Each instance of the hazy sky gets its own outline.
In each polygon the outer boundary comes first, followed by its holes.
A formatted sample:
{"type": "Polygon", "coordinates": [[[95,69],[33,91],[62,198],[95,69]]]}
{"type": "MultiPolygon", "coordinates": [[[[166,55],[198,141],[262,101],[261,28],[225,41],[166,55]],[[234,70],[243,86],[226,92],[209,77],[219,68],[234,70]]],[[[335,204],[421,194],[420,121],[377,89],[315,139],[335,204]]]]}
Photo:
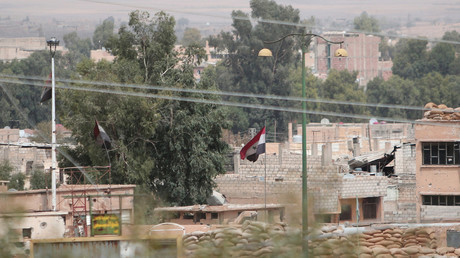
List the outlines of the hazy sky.
{"type": "MultiPolygon", "coordinates": [[[[178,18],[183,17],[195,21],[225,21],[230,22],[230,12],[237,9],[249,12],[249,0],[200,0],[196,1],[176,0],[163,1],[147,0],[45,0],[40,1],[32,0],[0,0],[1,11],[0,17],[51,16],[60,19],[85,15],[104,19],[109,16],[120,17],[126,17],[129,12],[136,9],[143,9],[153,12],[164,10],[178,18]]],[[[348,18],[358,16],[363,10],[374,16],[380,16],[405,18],[409,16],[413,18],[422,18],[427,20],[446,17],[457,18],[460,13],[460,0],[313,0],[277,0],[278,4],[291,5],[295,8],[299,9],[303,18],[314,16],[321,18],[348,18]]]]}

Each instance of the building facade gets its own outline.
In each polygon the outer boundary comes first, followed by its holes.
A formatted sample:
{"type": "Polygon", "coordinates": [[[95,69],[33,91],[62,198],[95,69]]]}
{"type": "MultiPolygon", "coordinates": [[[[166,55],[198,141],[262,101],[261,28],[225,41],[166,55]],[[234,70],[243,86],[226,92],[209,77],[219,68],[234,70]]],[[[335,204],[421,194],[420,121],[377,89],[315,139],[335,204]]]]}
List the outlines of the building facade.
{"type": "Polygon", "coordinates": [[[457,120],[452,121],[430,120],[421,120],[426,123],[416,125],[415,129],[416,145],[416,156],[417,220],[421,222],[446,221],[451,221],[458,220],[460,212],[460,122],[457,120]]]}
{"type": "Polygon", "coordinates": [[[337,42],[344,41],[342,45],[330,44],[318,37],[314,38],[312,49],[315,57],[315,62],[313,71],[319,78],[326,78],[327,74],[330,69],[354,71],[358,72],[357,80],[360,86],[365,86],[371,80],[376,77],[387,79],[391,76],[392,61],[380,61],[381,54],[379,51],[380,37],[358,33],[334,32],[329,32],[322,35],[328,40],[337,42]],[[334,52],[340,48],[344,48],[348,53],[348,57],[334,57],[334,52]]]}

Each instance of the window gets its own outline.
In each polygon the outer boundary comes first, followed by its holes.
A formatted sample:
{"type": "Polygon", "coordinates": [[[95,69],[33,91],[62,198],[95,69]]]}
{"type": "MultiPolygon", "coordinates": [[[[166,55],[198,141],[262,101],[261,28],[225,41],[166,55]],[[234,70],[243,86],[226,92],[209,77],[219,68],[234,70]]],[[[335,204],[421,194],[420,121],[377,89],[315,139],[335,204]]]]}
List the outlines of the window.
{"type": "Polygon", "coordinates": [[[460,165],[460,143],[456,142],[428,142],[422,144],[423,164],[426,165],[460,165]]]}
{"type": "Polygon", "coordinates": [[[23,238],[29,238],[30,240],[32,233],[32,228],[23,228],[22,230],[22,234],[23,238]]]}
{"type": "Polygon", "coordinates": [[[366,219],[373,219],[377,218],[377,209],[378,205],[377,205],[379,200],[378,197],[374,197],[370,198],[364,198],[363,201],[363,218],[366,219]]]}
{"type": "Polygon", "coordinates": [[[342,203],[341,208],[340,220],[351,220],[351,215],[352,217],[351,210],[351,205],[347,204],[343,204],[342,203]]]}
{"type": "Polygon", "coordinates": [[[460,196],[450,195],[423,195],[422,198],[422,204],[424,205],[443,206],[460,206],[460,196]]]}
{"type": "Polygon", "coordinates": [[[218,219],[218,213],[211,213],[211,219],[218,219]]]}

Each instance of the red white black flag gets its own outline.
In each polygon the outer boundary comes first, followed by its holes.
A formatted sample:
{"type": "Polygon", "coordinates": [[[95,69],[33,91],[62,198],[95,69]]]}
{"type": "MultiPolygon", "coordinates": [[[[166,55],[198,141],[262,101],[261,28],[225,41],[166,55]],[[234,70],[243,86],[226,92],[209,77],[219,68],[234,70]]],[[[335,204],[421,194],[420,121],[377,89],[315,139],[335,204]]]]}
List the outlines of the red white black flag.
{"type": "Polygon", "coordinates": [[[263,153],[265,153],[265,127],[263,127],[261,131],[242,148],[240,152],[240,156],[242,160],[247,159],[253,162],[257,161],[259,155],[263,153]]]}
{"type": "Polygon", "coordinates": [[[110,149],[111,147],[111,140],[107,133],[105,131],[99,124],[97,120],[95,122],[94,132],[94,136],[98,144],[102,146],[100,147],[105,147],[106,149],[110,149]]]}
{"type": "MultiPolygon", "coordinates": [[[[43,91],[42,92],[41,97],[40,104],[52,98],[52,87],[44,87],[43,91]]],[[[50,72],[48,79],[45,83],[47,84],[51,84],[52,83],[51,81],[52,75],[50,72]]]]}

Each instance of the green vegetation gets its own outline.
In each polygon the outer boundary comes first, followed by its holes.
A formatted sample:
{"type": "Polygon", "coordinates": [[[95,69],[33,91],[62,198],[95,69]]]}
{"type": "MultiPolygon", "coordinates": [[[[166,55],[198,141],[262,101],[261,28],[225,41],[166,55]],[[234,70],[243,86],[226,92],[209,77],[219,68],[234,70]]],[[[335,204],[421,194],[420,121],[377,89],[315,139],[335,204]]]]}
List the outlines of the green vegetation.
{"type": "MultiPolygon", "coordinates": [[[[136,183],[142,191],[151,191],[162,200],[171,204],[184,205],[204,202],[211,192],[214,185],[213,178],[218,174],[224,173],[223,162],[227,147],[221,139],[221,129],[226,127],[224,110],[215,105],[137,97],[79,92],[66,90],[61,93],[62,108],[59,115],[64,125],[71,129],[79,145],[75,148],[67,150],[80,164],[91,165],[107,165],[111,160],[113,183],[136,183]],[[111,137],[113,148],[107,152],[95,143],[92,132],[96,118],[111,137]]],[[[86,59],[77,66],[78,75],[87,80],[133,83],[147,83],[157,85],[174,85],[185,89],[190,88],[206,90],[217,90],[214,80],[215,72],[211,69],[202,74],[202,79],[198,84],[193,77],[193,68],[204,56],[204,50],[194,44],[186,48],[183,57],[173,50],[176,39],[174,33],[174,18],[162,12],[157,13],[153,16],[146,12],[136,11],[130,14],[130,20],[127,27],[121,27],[117,35],[111,38],[106,47],[118,56],[114,63],[102,62],[95,63],[86,59]]],[[[217,100],[217,97],[208,97],[201,94],[181,93],[171,93],[174,97],[217,100]]],[[[69,161],[62,159],[60,166],[72,166],[69,161]]],[[[145,90],[139,93],[171,94],[145,90]]]]}

